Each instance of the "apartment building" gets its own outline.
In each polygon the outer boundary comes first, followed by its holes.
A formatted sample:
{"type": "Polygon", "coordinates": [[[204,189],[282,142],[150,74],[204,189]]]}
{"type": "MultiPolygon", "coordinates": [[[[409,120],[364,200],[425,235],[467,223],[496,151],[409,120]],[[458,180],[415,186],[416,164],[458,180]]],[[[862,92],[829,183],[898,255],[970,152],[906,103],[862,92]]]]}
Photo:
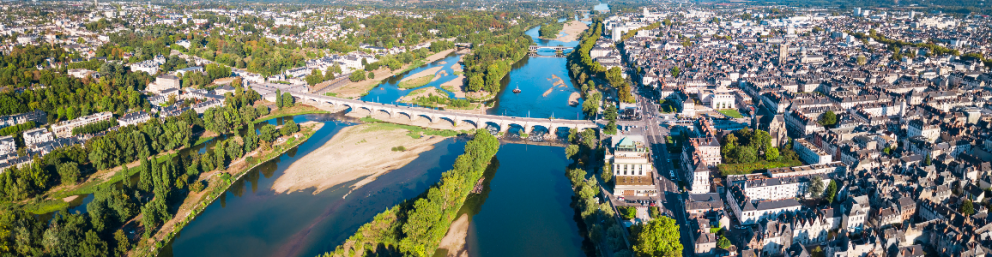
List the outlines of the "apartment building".
{"type": "Polygon", "coordinates": [[[66,121],[60,122],[57,124],[51,126],[52,131],[56,136],[61,137],[67,137],[72,136],[72,129],[94,123],[102,121],[108,121],[113,118],[113,114],[110,112],[102,112],[66,121]]]}

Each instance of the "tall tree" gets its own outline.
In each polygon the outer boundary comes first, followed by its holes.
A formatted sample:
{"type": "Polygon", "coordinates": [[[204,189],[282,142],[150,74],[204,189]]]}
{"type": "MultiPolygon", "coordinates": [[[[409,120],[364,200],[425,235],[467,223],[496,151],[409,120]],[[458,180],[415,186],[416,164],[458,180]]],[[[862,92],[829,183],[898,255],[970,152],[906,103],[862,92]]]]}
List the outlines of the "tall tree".
{"type": "Polygon", "coordinates": [[[827,200],[831,205],[833,201],[836,196],[838,189],[838,185],[837,185],[835,180],[831,180],[831,181],[828,186],[824,196],[827,200]]]}
{"type": "Polygon", "coordinates": [[[680,242],[680,237],[679,226],[674,219],[667,217],[662,217],[643,224],[632,227],[632,233],[634,240],[633,251],[638,256],[676,257],[682,257],[683,246],[680,242]]]}

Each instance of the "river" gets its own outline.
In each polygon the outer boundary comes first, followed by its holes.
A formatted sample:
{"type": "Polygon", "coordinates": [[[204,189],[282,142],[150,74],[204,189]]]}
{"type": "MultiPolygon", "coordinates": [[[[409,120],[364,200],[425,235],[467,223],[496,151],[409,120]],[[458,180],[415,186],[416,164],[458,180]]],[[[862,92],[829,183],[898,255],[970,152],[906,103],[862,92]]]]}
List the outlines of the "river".
{"type": "MultiPolygon", "coordinates": [[[[314,195],[311,191],[278,194],[271,190],[272,183],[295,161],[321,146],[343,128],[354,124],[331,119],[332,115],[304,115],[291,118],[296,122],[321,121],[326,124],[311,139],[289,152],[250,171],[182,230],[174,240],[163,249],[162,256],[315,256],[332,250],[382,210],[421,194],[440,179],[441,173],[451,168],[456,157],[464,152],[465,139],[447,139],[406,166],[381,176],[377,180],[358,189],[345,198],[350,183],[314,195]]],[[[559,147],[508,144],[503,146],[497,156],[499,167],[487,193],[487,199],[473,206],[481,210],[472,218],[475,229],[470,235],[473,256],[581,256],[581,239],[569,205],[571,192],[564,174],[565,160],[563,148],[559,147]]],[[[285,119],[272,120],[281,124],[285,119]]]]}
{"type": "MultiPolygon", "coordinates": [[[[350,182],[314,195],[312,190],[279,195],[270,189],[275,180],[295,161],[323,145],[343,128],[354,124],[335,120],[333,115],[316,114],[276,119],[267,122],[280,124],[289,119],[301,123],[309,121],[324,122],[324,126],[306,142],[282,155],[250,171],[185,227],[160,253],[164,256],[315,256],[332,250],[381,211],[424,192],[440,179],[441,173],[451,168],[456,157],[464,152],[465,140],[449,139],[437,144],[434,149],[423,153],[410,164],[382,176],[342,198],[349,190],[350,182]]],[[[462,211],[472,216],[466,246],[471,256],[583,256],[582,240],[573,210],[570,206],[572,191],[565,175],[566,159],[562,147],[504,144],[497,155],[495,172],[488,173],[484,193],[470,197],[462,211]]],[[[512,70],[501,82],[504,90],[494,99],[488,113],[511,116],[571,119],[582,119],[581,99],[569,104],[569,96],[578,91],[568,73],[565,58],[555,57],[553,52],[541,51],[538,56],[526,57],[514,64],[512,70]],[[554,75],[562,80],[555,86],[554,75]],[[512,93],[518,87],[521,93],[512,93]]],[[[445,58],[388,79],[369,92],[362,100],[392,104],[414,89],[401,89],[396,85],[406,76],[437,67],[448,74],[422,87],[436,87],[457,77],[452,70],[462,55],[452,54],[445,58]]],[[[539,26],[526,31],[540,46],[574,46],[579,43],[537,39],[539,26]]],[[[92,195],[85,195],[73,202],[71,212],[85,212],[85,204],[92,200],[92,195]]],[[[212,141],[187,150],[183,154],[194,151],[202,152],[214,145],[212,141]]]]}

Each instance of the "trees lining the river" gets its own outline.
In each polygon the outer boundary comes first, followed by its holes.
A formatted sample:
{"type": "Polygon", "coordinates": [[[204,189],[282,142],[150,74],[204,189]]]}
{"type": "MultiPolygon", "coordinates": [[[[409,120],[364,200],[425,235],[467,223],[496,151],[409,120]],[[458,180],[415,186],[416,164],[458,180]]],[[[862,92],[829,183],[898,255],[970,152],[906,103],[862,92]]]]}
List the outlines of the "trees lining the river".
{"type": "MultiPolygon", "coordinates": [[[[86,205],[87,214],[71,214],[63,207],[50,222],[39,219],[28,213],[26,207],[6,204],[0,208],[0,229],[0,256],[5,254],[41,256],[122,256],[134,247],[148,246],[146,240],[177,214],[177,210],[168,207],[185,201],[190,191],[199,192],[206,186],[199,176],[203,172],[226,169],[228,164],[258,148],[267,149],[271,141],[259,143],[252,124],[248,121],[250,131],[243,136],[236,135],[215,145],[214,150],[201,155],[195,152],[188,155],[161,155],[169,151],[191,146],[195,138],[191,131],[203,129],[204,122],[191,109],[181,115],[167,118],[163,121],[152,119],[145,123],[121,128],[90,140],[85,148],[78,146],[59,148],[23,168],[11,167],[0,175],[0,199],[6,202],[23,201],[35,202],[41,200],[29,198],[53,197],[60,192],[45,192],[56,186],[72,186],[81,179],[112,167],[123,166],[107,180],[92,179],[94,200],[86,205]],[[122,230],[128,222],[132,221],[141,240],[124,236],[122,230]],[[141,162],[131,169],[123,165],[135,161],[141,162]],[[131,182],[131,175],[138,175],[137,183],[131,182]]],[[[250,90],[243,90],[238,84],[236,93],[227,97],[224,106],[239,110],[252,109],[248,95],[257,94],[250,90]]],[[[283,132],[294,133],[300,129],[294,123],[288,123],[283,132]]],[[[238,124],[229,123],[227,131],[237,131],[238,124]]],[[[242,112],[231,112],[230,115],[240,116],[242,112]]],[[[228,173],[221,172],[221,177],[230,177],[228,173]]],[[[62,202],[61,195],[52,201],[62,202]]],[[[273,126],[269,132],[278,134],[273,126]]],[[[272,141],[276,135],[268,135],[272,141]]]]}
{"type": "Polygon", "coordinates": [[[335,256],[355,254],[364,255],[368,249],[382,249],[404,255],[428,256],[433,254],[452,223],[465,200],[499,149],[499,141],[485,130],[476,130],[475,137],[466,144],[465,152],[456,159],[453,168],[442,175],[442,179],[418,199],[402,203],[376,215],[372,221],[364,225],[342,245],[337,247],[334,252],[326,252],[323,256],[335,256]]]}

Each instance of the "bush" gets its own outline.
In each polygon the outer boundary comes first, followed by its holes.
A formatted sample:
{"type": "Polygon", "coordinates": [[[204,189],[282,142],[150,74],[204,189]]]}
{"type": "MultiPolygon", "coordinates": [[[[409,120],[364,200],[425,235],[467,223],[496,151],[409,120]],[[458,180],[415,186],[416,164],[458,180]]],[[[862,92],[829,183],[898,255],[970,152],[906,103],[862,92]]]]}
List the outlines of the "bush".
{"type": "Polygon", "coordinates": [[[190,190],[197,193],[201,192],[206,187],[205,183],[201,180],[199,180],[189,185],[190,190]]]}
{"type": "Polygon", "coordinates": [[[399,152],[406,151],[406,148],[403,146],[398,146],[396,147],[392,147],[391,151],[399,152]]]}
{"type": "Polygon", "coordinates": [[[636,207],[631,207],[619,206],[618,209],[622,218],[626,220],[630,220],[635,218],[636,216],[636,207]]]}

